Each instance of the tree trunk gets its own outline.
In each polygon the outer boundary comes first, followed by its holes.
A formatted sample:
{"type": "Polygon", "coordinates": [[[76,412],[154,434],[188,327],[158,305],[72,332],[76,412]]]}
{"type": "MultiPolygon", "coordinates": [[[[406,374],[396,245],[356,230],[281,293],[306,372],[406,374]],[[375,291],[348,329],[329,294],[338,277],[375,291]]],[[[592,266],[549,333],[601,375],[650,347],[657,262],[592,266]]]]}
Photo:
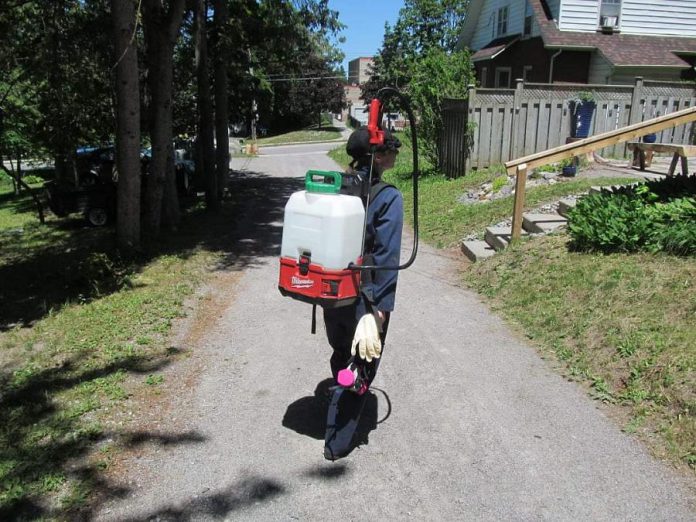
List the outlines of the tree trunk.
{"type": "Polygon", "coordinates": [[[219,209],[218,186],[215,168],[215,161],[213,117],[209,71],[208,67],[206,19],[207,5],[206,0],[197,0],[196,5],[195,54],[197,77],[198,103],[199,120],[198,131],[198,138],[201,142],[201,148],[202,154],[199,158],[202,164],[202,170],[204,175],[206,191],[206,205],[208,210],[215,210],[219,209]]]}
{"type": "Polygon", "coordinates": [[[176,194],[163,198],[165,191],[165,183],[176,183],[174,170],[167,171],[167,165],[172,164],[167,157],[172,153],[173,123],[172,106],[173,63],[173,52],[183,15],[185,0],[171,0],[166,14],[161,0],[143,0],[144,29],[147,48],[148,79],[151,95],[151,129],[152,155],[146,187],[144,223],[144,232],[151,238],[159,235],[163,214],[166,219],[166,225],[177,226],[180,216],[176,194]]]}
{"type": "Polygon", "coordinates": [[[21,153],[17,149],[16,154],[17,161],[16,174],[17,180],[16,187],[17,185],[16,194],[20,193],[19,189],[21,185],[22,175],[21,153]]]}
{"type": "Polygon", "coordinates": [[[136,8],[133,0],[111,0],[113,23],[115,56],[117,61],[116,83],[117,125],[116,148],[117,152],[116,163],[118,175],[117,200],[117,216],[116,229],[118,246],[127,250],[135,250],[140,248],[140,206],[141,182],[140,149],[141,142],[140,129],[140,106],[138,61],[136,41],[134,35],[136,28],[136,8]]]}
{"type": "Polygon", "coordinates": [[[216,36],[215,59],[215,122],[216,144],[216,169],[218,185],[218,198],[222,199],[228,178],[230,157],[229,148],[229,136],[228,131],[229,125],[228,80],[227,68],[230,62],[228,26],[229,22],[229,12],[226,0],[214,0],[214,21],[216,36]]]}

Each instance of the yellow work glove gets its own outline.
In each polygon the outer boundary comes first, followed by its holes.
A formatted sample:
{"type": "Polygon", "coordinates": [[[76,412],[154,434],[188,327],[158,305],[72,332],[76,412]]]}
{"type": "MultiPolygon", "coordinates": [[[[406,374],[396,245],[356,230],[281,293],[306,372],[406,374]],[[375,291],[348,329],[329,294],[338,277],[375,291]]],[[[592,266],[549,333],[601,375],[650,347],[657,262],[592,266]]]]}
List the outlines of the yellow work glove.
{"type": "Polygon", "coordinates": [[[367,314],[361,317],[356,328],[352,344],[351,355],[356,356],[356,347],[360,357],[370,363],[373,358],[380,358],[382,347],[380,335],[382,320],[373,314],[367,314]]]}

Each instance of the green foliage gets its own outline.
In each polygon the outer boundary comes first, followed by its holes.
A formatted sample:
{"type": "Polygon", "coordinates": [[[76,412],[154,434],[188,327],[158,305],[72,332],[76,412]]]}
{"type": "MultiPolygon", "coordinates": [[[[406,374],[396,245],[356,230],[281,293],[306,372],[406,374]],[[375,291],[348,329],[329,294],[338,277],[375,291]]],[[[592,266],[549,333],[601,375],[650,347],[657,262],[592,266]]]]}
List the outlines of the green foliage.
{"type": "MultiPolygon", "coordinates": [[[[252,99],[257,103],[260,123],[269,127],[275,132],[299,129],[309,124],[318,122],[321,111],[337,112],[343,107],[345,95],[342,85],[335,77],[341,76],[340,63],[344,58],[336,46],[342,27],[337,12],[328,8],[328,0],[298,0],[291,2],[233,0],[231,12],[241,13],[240,17],[232,17],[229,35],[232,62],[229,67],[230,79],[230,109],[232,122],[251,122],[252,99]]],[[[184,97],[180,98],[181,104],[191,103],[184,97]]],[[[182,79],[189,79],[185,74],[182,79]]]]}
{"type": "Polygon", "coordinates": [[[35,184],[39,184],[44,182],[44,179],[38,176],[34,175],[26,175],[22,177],[22,179],[25,183],[30,185],[35,184]]]}
{"type": "Polygon", "coordinates": [[[590,102],[595,101],[595,96],[593,92],[589,91],[580,91],[576,93],[576,97],[579,102],[590,102]]]}
{"type": "Polygon", "coordinates": [[[582,198],[570,214],[569,230],[574,248],[583,251],[616,252],[634,252],[642,250],[650,252],[662,251],[680,255],[696,255],[696,177],[677,176],[663,180],[649,182],[612,191],[605,191],[582,198]]]}
{"type": "Polygon", "coordinates": [[[502,176],[496,177],[492,182],[492,186],[491,188],[492,192],[497,192],[503,188],[506,184],[507,184],[508,180],[507,174],[502,176]]]}
{"type": "Polygon", "coordinates": [[[156,386],[164,383],[165,379],[163,375],[155,375],[151,374],[145,379],[145,383],[149,386],[156,386]]]}
{"type": "Polygon", "coordinates": [[[3,36],[3,45],[0,51],[0,70],[7,71],[0,82],[0,99],[4,99],[3,107],[7,112],[5,131],[1,138],[5,154],[17,151],[37,153],[36,149],[45,149],[56,154],[70,151],[79,143],[107,140],[113,128],[110,66],[112,61],[111,44],[110,19],[104,2],[82,2],[75,0],[69,0],[62,2],[23,1],[16,7],[0,13],[0,26],[3,36]]]}
{"type": "Polygon", "coordinates": [[[448,53],[455,51],[461,27],[467,15],[468,1],[446,0],[405,0],[394,27],[386,24],[382,48],[374,59],[373,74],[369,81],[361,87],[364,100],[372,98],[381,87],[390,86],[404,88],[409,85],[414,65],[431,50],[438,49],[448,53]]]}
{"type": "Polygon", "coordinates": [[[409,88],[409,92],[413,105],[419,116],[417,128],[419,140],[419,152],[434,165],[439,165],[439,145],[443,129],[442,116],[442,101],[446,98],[464,98],[467,94],[467,85],[472,81],[474,74],[468,51],[460,51],[449,54],[441,49],[433,48],[426,53],[412,68],[412,78],[409,88]]]}

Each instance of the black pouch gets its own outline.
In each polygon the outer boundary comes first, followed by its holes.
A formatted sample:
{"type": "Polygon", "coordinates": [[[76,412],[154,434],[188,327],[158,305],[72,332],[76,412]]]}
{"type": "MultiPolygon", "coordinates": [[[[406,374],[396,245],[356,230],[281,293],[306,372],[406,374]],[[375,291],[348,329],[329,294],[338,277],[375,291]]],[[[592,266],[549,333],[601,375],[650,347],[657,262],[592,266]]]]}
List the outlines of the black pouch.
{"type": "Polygon", "coordinates": [[[340,193],[343,194],[360,197],[365,203],[368,192],[368,180],[366,174],[361,172],[351,172],[342,174],[341,186],[340,193]]]}

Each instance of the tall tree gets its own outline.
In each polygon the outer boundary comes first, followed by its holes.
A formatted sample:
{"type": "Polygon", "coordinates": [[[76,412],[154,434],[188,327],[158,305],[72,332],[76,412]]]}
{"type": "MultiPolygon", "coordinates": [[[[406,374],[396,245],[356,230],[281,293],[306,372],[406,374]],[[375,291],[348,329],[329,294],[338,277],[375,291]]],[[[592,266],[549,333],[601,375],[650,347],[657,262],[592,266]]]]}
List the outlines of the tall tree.
{"type": "Polygon", "coordinates": [[[215,44],[214,53],[215,123],[216,151],[215,155],[218,198],[221,200],[229,172],[229,140],[228,136],[229,120],[228,85],[228,70],[230,58],[229,11],[227,0],[214,0],[214,12],[215,44]]]}
{"type": "Polygon", "coordinates": [[[398,18],[394,26],[386,24],[383,44],[374,61],[371,79],[362,88],[363,99],[373,98],[379,88],[387,85],[402,88],[407,87],[410,81],[412,66],[432,49],[441,49],[450,54],[455,50],[461,28],[467,15],[469,2],[460,0],[405,0],[404,7],[400,9],[398,18]]]}
{"type": "Polygon", "coordinates": [[[203,175],[205,181],[206,205],[208,210],[217,210],[219,207],[218,188],[215,164],[214,137],[214,126],[210,79],[208,63],[207,40],[207,2],[203,0],[196,0],[195,29],[195,57],[197,74],[198,126],[198,153],[199,170],[203,175]]]}
{"type": "Polygon", "coordinates": [[[140,245],[140,209],[141,179],[140,156],[141,139],[140,124],[140,99],[137,42],[136,36],[137,26],[137,17],[136,6],[133,0],[111,0],[116,68],[116,118],[117,122],[116,145],[117,153],[116,158],[117,170],[119,175],[117,191],[117,239],[119,246],[125,249],[138,249],[140,245]]]}
{"type": "Polygon", "coordinates": [[[166,224],[175,227],[180,219],[180,214],[177,196],[172,143],[173,135],[172,96],[173,74],[173,53],[184,12],[185,0],[142,0],[143,17],[147,57],[147,80],[151,98],[150,107],[150,129],[152,145],[152,158],[146,186],[144,222],[144,232],[151,237],[159,235],[163,217],[166,224]]]}
{"type": "Polygon", "coordinates": [[[34,146],[55,155],[57,171],[70,175],[74,172],[70,166],[75,154],[75,147],[80,144],[97,144],[112,138],[114,125],[112,112],[113,98],[109,67],[113,64],[111,32],[102,29],[111,25],[105,0],[56,0],[51,2],[16,0],[12,2],[0,2],[0,32],[3,36],[0,52],[0,70],[14,83],[12,93],[26,101],[37,111],[37,117],[22,130],[23,137],[34,146]]]}
{"type": "Polygon", "coordinates": [[[469,1],[456,0],[405,0],[394,27],[386,24],[383,45],[375,58],[371,78],[362,88],[362,97],[366,100],[373,98],[381,87],[394,86],[409,92],[413,107],[418,114],[419,151],[435,165],[439,164],[439,147],[441,128],[441,101],[443,97],[466,96],[466,87],[473,77],[469,53],[455,51],[461,27],[467,14],[469,1]]]}

